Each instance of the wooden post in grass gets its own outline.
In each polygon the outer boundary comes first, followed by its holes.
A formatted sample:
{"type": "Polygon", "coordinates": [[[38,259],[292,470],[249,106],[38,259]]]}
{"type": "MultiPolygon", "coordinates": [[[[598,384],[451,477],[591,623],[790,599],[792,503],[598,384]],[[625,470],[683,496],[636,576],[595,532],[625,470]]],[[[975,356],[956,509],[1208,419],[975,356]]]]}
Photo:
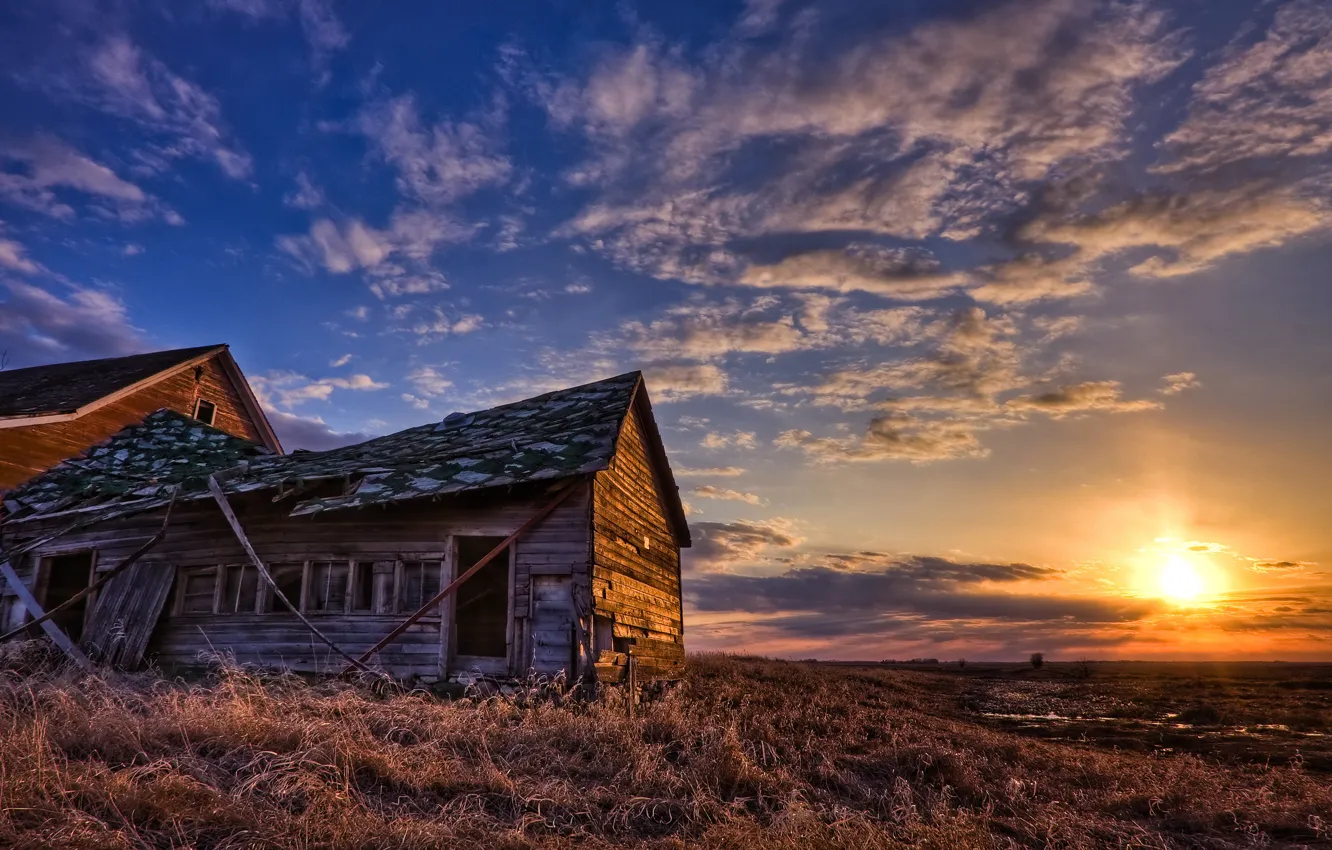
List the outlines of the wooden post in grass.
{"type": "Polygon", "coordinates": [[[636,660],[633,646],[629,646],[627,656],[627,692],[628,718],[633,721],[635,714],[635,705],[637,697],[637,679],[636,660]]]}

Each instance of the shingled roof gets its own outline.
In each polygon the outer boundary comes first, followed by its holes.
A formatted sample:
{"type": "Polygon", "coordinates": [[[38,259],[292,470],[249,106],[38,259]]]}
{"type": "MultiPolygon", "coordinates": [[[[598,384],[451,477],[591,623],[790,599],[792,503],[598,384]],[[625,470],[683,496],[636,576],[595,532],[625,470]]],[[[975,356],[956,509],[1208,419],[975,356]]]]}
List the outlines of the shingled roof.
{"type": "Polygon", "coordinates": [[[6,495],[5,508],[17,518],[74,510],[90,511],[105,507],[111,513],[125,512],[117,509],[154,507],[175,486],[184,494],[206,491],[207,475],[272,453],[264,446],[233,436],[171,410],[161,408],[139,423],[122,429],[109,440],[88,450],[84,455],[64,461],[6,495]]]}
{"type": "Polygon", "coordinates": [[[114,358],[72,362],[0,371],[0,417],[23,417],[73,413],[107,396],[130,387],[198,357],[225,349],[224,344],[155,352],[114,358]]]}
{"type": "Polygon", "coordinates": [[[321,480],[345,479],[352,485],[346,494],[298,501],[290,513],[294,516],[377,505],[591,473],[608,468],[626,415],[638,403],[651,447],[662,473],[668,512],[685,546],[689,542],[684,516],[638,371],[473,413],[451,415],[444,420],[330,451],[276,455],[169,411],[159,411],[76,460],[67,461],[8,495],[6,505],[16,520],[68,511],[92,511],[102,518],[153,509],[167,501],[174,486],[185,499],[206,496],[206,475],[228,469],[223,486],[229,494],[292,487],[321,480]]]}

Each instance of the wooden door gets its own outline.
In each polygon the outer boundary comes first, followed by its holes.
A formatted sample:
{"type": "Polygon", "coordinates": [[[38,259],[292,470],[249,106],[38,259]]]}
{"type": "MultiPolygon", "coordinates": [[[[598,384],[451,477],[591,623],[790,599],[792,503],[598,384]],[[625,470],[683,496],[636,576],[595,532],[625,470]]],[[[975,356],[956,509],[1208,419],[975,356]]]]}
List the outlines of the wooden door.
{"type": "Polygon", "coordinates": [[[571,577],[566,575],[532,575],[531,580],[532,603],[531,630],[532,653],[531,666],[538,673],[553,675],[563,670],[571,677],[575,674],[574,651],[574,614],[571,577]]]}

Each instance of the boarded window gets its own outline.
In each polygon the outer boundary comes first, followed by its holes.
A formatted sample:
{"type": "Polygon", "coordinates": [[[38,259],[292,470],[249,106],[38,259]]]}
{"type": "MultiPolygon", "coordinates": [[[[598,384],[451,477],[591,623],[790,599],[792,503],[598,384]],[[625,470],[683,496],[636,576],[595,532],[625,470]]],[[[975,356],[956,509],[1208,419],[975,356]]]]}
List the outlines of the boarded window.
{"type": "Polygon", "coordinates": [[[196,403],[195,418],[207,425],[213,425],[214,423],[216,409],[213,403],[201,398],[196,403]]]}
{"type": "Polygon", "coordinates": [[[343,612],[346,608],[350,569],[350,565],[345,562],[313,562],[310,571],[310,585],[306,597],[306,610],[316,612],[343,612]]]}
{"type": "MultiPolygon", "coordinates": [[[[399,590],[399,611],[405,613],[415,612],[441,590],[440,580],[441,565],[439,561],[403,561],[399,590]]],[[[437,615],[439,611],[432,611],[431,616],[437,615]]]]}
{"type": "Polygon", "coordinates": [[[225,580],[220,607],[220,613],[252,613],[255,609],[259,579],[257,571],[252,565],[225,566],[225,580]]]}
{"type": "Polygon", "coordinates": [[[396,561],[378,561],[372,563],[373,601],[373,610],[377,613],[392,613],[395,605],[395,587],[396,561]]]}
{"type": "Polygon", "coordinates": [[[214,604],[217,576],[217,571],[214,567],[201,570],[193,570],[183,573],[181,581],[181,598],[179,609],[182,614],[210,614],[214,612],[214,604]]]}

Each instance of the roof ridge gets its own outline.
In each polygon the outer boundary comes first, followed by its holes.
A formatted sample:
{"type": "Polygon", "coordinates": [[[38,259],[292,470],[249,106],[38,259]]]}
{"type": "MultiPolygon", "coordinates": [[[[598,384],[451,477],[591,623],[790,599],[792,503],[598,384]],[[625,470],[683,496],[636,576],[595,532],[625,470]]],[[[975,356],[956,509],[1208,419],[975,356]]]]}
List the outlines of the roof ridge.
{"type": "Polygon", "coordinates": [[[476,412],[475,420],[444,431],[429,423],[330,451],[277,455],[244,450],[248,446],[265,451],[171,409],[159,410],[89,452],[89,461],[56,469],[31,481],[32,489],[13,494],[29,516],[88,502],[104,492],[130,498],[156,491],[162,481],[190,481],[191,490],[212,471],[235,466],[243,454],[251,463],[224,486],[231,493],[267,490],[295,481],[345,477],[354,487],[343,495],[310,498],[293,506],[293,515],[443,496],[473,490],[555,480],[608,469],[625,418],[631,414],[642,374],[633,370],[608,378],[557,390],[476,412]],[[191,430],[177,429],[175,422],[188,422],[191,430]]]}
{"type": "Polygon", "coordinates": [[[109,357],[69,361],[62,361],[4,370],[1,374],[7,377],[24,372],[35,370],[52,369],[58,367],[74,367],[154,356],[163,356],[171,354],[179,354],[183,355],[187,352],[192,352],[194,357],[207,351],[229,348],[229,344],[224,343],[210,345],[185,347],[174,349],[165,349],[139,352],[132,354],[109,357]]]}
{"type": "Polygon", "coordinates": [[[541,401],[551,396],[572,393],[580,391],[603,384],[608,384],[634,376],[641,378],[642,370],[631,370],[631,371],[573,386],[554,390],[494,406],[470,411],[460,411],[466,415],[473,415],[523,404],[541,401]]]}

